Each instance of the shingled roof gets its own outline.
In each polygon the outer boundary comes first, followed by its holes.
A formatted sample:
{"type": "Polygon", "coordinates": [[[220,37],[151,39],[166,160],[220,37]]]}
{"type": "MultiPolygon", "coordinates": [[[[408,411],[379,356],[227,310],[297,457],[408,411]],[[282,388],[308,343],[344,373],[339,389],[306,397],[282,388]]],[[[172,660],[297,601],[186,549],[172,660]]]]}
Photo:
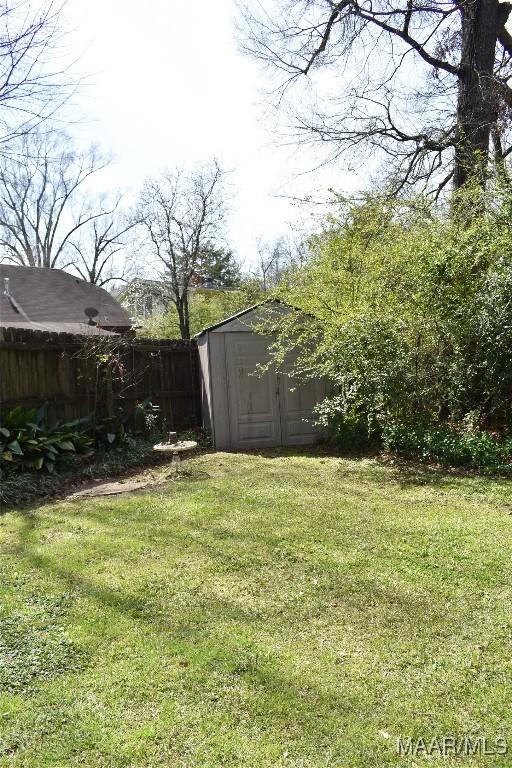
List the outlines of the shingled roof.
{"type": "Polygon", "coordinates": [[[128,312],[105,290],[59,269],[37,268],[0,264],[0,327],[17,327],[87,335],[111,331],[123,333],[129,330],[132,324],[128,312]]]}

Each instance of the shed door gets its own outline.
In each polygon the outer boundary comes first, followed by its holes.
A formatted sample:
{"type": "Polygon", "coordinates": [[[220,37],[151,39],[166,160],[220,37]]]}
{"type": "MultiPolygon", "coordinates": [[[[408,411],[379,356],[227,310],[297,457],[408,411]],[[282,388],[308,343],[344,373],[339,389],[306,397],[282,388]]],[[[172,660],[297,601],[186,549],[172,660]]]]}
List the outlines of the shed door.
{"type": "Polygon", "coordinates": [[[244,449],[285,445],[298,445],[314,443],[318,439],[319,429],[306,419],[313,419],[313,408],[322,397],[321,382],[310,382],[300,385],[285,373],[277,375],[272,369],[262,375],[256,372],[258,364],[269,361],[268,349],[269,339],[249,333],[225,333],[225,345],[228,387],[228,404],[230,427],[230,444],[232,449],[244,449]]]}
{"type": "Polygon", "coordinates": [[[285,369],[284,373],[279,375],[279,393],[282,445],[290,446],[311,444],[317,440],[321,429],[314,424],[315,416],[313,412],[315,405],[323,398],[322,383],[318,381],[299,382],[287,374],[285,369]]]}
{"type": "Polygon", "coordinates": [[[249,333],[225,333],[225,343],[228,389],[228,404],[230,425],[231,447],[235,449],[266,447],[281,445],[281,422],[279,409],[277,376],[272,370],[268,371],[263,375],[255,373],[258,364],[268,361],[268,340],[249,333]]]}

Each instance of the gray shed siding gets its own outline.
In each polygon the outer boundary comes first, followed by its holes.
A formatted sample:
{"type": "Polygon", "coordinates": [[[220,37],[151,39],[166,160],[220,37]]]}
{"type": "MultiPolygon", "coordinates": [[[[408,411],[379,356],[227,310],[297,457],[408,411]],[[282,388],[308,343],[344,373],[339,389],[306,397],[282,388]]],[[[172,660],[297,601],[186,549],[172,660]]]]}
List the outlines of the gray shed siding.
{"type": "MultiPolygon", "coordinates": [[[[198,346],[202,377],[202,396],[203,424],[212,436],[214,447],[219,450],[241,449],[240,436],[236,437],[235,413],[239,407],[238,379],[234,375],[233,344],[227,341],[231,339],[243,340],[243,335],[253,335],[255,342],[267,341],[267,347],[271,344],[272,339],[253,332],[251,325],[258,322],[258,307],[245,314],[228,320],[224,323],[203,332],[198,339],[198,346]],[[234,381],[237,386],[233,392],[234,381]]],[[[268,445],[279,445],[283,443],[271,438],[259,442],[256,436],[252,445],[250,439],[246,442],[247,448],[268,445]]],[[[305,444],[314,442],[320,437],[319,430],[313,434],[305,434],[297,439],[296,444],[305,444]]],[[[318,382],[315,388],[320,400],[326,392],[323,383],[318,382]]],[[[279,426],[279,418],[277,418],[275,431],[283,434],[287,431],[279,426]]],[[[279,304],[275,310],[281,312],[287,310],[279,304]]],[[[256,344],[254,345],[261,350],[261,343],[256,344]]],[[[287,398],[283,398],[282,404],[283,408],[287,398]]]]}
{"type": "Polygon", "coordinates": [[[202,400],[203,424],[206,430],[211,434],[214,446],[221,451],[230,447],[228,388],[226,369],[224,335],[207,330],[198,340],[198,344],[202,381],[202,400]]]}
{"type": "Polygon", "coordinates": [[[200,388],[200,394],[203,419],[203,427],[213,436],[213,421],[211,397],[210,374],[208,339],[207,334],[205,334],[197,340],[201,375],[200,388]]]}

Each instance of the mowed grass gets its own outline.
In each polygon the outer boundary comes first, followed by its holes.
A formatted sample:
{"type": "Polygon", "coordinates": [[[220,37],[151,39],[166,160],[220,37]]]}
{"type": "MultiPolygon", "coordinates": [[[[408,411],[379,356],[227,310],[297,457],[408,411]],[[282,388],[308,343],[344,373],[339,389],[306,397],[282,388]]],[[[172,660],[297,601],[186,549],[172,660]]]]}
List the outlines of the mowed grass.
{"type": "Polygon", "coordinates": [[[188,460],[195,476],[131,495],[47,504],[29,512],[10,512],[0,517],[0,766],[189,767],[297,767],[308,768],[403,765],[509,765],[512,760],[512,497],[507,482],[399,470],[373,461],[277,453],[264,456],[211,454],[188,460]],[[437,759],[397,756],[396,738],[441,737],[451,735],[509,739],[509,755],[437,759]]]}

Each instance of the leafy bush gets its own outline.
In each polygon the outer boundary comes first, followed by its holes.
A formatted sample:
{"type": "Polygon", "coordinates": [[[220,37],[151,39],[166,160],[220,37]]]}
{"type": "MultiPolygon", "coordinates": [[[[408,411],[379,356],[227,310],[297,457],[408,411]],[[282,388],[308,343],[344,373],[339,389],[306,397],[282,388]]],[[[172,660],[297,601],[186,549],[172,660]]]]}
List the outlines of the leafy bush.
{"type": "Polygon", "coordinates": [[[73,464],[65,467],[63,472],[49,474],[42,471],[11,472],[0,481],[0,513],[12,507],[19,507],[41,497],[48,498],[59,494],[78,481],[88,481],[116,477],[131,469],[138,469],[165,460],[165,456],[154,452],[152,442],[128,437],[119,447],[104,449],[99,449],[90,461],[73,464]]]}
{"type": "Polygon", "coordinates": [[[187,440],[196,441],[201,448],[208,449],[212,447],[212,443],[210,435],[201,427],[196,427],[179,432],[178,439],[186,441],[187,440]]]}
{"type": "Polygon", "coordinates": [[[148,399],[138,404],[129,414],[110,417],[96,422],[90,417],[50,424],[48,420],[48,409],[46,404],[39,409],[27,409],[19,406],[0,416],[0,473],[4,474],[17,471],[45,471],[51,473],[62,470],[71,464],[78,458],[90,457],[97,449],[106,450],[123,445],[130,438],[152,430],[158,417],[158,408],[152,405],[148,399]]]}
{"type": "Polygon", "coordinates": [[[371,437],[388,430],[388,440],[405,451],[471,466],[507,465],[507,447],[491,435],[512,433],[512,227],[512,194],[493,187],[487,199],[469,189],[448,211],[419,199],[403,200],[369,196],[363,203],[340,200],[340,210],[326,220],[323,229],[310,239],[310,260],[302,267],[288,273],[277,295],[291,307],[289,313],[270,314],[265,327],[276,338],[271,351],[277,366],[294,354],[294,377],[305,379],[326,378],[331,393],[321,406],[321,421],[328,428],[337,444],[346,447],[365,446],[365,428],[371,437]],[[463,425],[470,415],[476,428],[470,432],[463,425]],[[394,425],[418,425],[405,428],[394,425]]]}
{"type": "Polygon", "coordinates": [[[326,423],[328,430],[329,439],[336,448],[345,451],[352,452],[365,451],[380,444],[380,436],[378,431],[372,430],[365,415],[350,414],[343,414],[338,412],[333,418],[329,418],[326,423]]]}
{"type": "Polygon", "coordinates": [[[475,431],[465,432],[446,426],[439,427],[399,424],[385,426],[383,434],[383,444],[386,449],[408,458],[417,458],[423,460],[437,461],[447,464],[470,467],[491,473],[499,471],[512,472],[512,436],[501,440],[485,431],[475,431]]]}
{"type": "Polygon", "coordinates": [[[77,455],[86,456],[92,454],[93,439],[84,430],[86,420],[77,420],[49,425],[47,421],[47,407],[44,406],[37,411],[33,409],[29,410],[18,406],[2,416],[0,423],[0,470],[45,470],[51,472],[71,463],[77,455]]]}
{"type": "Polygon", "coordinates": [[[160,415],[160,408],[152,404],[149,398],[139,403],[127,414],[120,414],[104,418],[96,422],[89,421],[94,434],[96,445],[105,448],[121,445],[126,439],[128,435],[136,436],[144,433],[151,434],[159,434],[158,424],[160,415]]]}

